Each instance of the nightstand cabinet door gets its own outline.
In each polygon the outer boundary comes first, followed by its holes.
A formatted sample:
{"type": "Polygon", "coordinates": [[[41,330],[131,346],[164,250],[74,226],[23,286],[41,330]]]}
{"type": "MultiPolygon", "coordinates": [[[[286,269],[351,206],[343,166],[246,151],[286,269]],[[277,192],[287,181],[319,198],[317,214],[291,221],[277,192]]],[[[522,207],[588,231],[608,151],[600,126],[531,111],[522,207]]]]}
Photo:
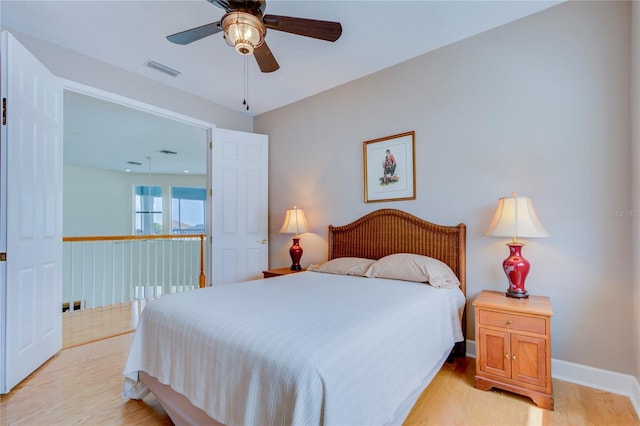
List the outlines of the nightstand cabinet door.
{"type": "Polygon", "coordinates": [[[520,382],[542,387],[546,387],[547,372],[546,371],[546,340],[543,338],[513,334],[511,337],[512,361],[512,378],[520,382]]]}
{"type": "Polygon", "coordinates": [[[511,378],[510,334],[506,332],[497,331],[480,327],[479,332],[479,344],[480,356],[478,360],[480,371],[486,373],[504,377],[511,378]]]}

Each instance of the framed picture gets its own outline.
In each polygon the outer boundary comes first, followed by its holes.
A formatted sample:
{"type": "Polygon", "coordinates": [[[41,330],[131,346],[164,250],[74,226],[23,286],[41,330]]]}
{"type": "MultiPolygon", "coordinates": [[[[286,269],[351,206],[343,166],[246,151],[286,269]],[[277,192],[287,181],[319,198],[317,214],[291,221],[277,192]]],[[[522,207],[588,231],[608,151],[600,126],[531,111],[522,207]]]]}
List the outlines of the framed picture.
{"type": "Polygon", "coordinates": [[[364,203],[374,202],[408,200],[416,199],[415,185],[415,130],[404,133],[363,142],[364,172],[364,203]]]}

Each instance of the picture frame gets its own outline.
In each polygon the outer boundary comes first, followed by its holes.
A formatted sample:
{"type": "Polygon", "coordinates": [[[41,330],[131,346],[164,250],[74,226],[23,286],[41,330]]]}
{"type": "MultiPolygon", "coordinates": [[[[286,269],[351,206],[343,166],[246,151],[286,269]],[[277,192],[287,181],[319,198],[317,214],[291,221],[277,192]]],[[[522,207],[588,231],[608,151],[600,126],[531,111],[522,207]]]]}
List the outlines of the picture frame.
{"type": "Polygon", "coordinates": [[[415,131],[407,132],[363,142],[364,178],[364,203],[410,200],[416,199],[415,156],[415,131]]]}

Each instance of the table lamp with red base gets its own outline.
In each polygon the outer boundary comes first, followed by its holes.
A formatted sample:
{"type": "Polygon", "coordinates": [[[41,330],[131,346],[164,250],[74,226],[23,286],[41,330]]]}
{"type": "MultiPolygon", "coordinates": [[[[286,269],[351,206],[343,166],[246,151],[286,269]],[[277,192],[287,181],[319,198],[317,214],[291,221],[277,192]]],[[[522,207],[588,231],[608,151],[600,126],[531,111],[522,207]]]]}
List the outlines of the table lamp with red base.
{"type": "Polygon", "coordinates": [[[489,236],[512,237],[512,242],[507,244],[511,254],[503,261],[503,268],[508,279],[509,285],[505,295],[514,298],[527,298],[529,295],[525,287],[525,281],[530,269],[530,263],[523,257],[521,252],[524,244],[518,241],[518,237],[544,237],[549,235],[540,222],[533,207],[530,197],[519,196],[514,192],[512,196],[500,198],[494,217],[485,235],[489,236]]]}
{"type": "Polygon", "coordinates": [[[303,251],[299,243],[301,233],[310,232],[310,228],[306,220],[303,210],[294,206],[293,208],[287,210],[284,222],[279,232],[280,233],[287,233],[294,234],[293,243],[289,250],[292,261],[291,270],[302,270],[300,263],[303,251]]]}

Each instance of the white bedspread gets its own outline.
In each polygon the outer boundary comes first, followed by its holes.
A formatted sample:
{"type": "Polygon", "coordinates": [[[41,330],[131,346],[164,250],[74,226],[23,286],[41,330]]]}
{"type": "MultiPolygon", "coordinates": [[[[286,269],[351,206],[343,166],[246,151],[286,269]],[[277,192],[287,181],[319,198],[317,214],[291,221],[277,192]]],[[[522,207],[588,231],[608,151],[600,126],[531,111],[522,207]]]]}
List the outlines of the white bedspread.
{"type": "Polygon", "coordinates": [[[185,396],[214,419],[227,425],[374,425],[391,423],[397,408],[421,383],[446,351],[463,338],[458,315],[466,300],[459,289],[437,289],[425,284],[306,272],[281,277],[202,289],[163,297],[146,307],[139,322],[124,371],[125,379],[123,395],[127,399],[144,397],[136,372],[144,371],[185,396]]]}

